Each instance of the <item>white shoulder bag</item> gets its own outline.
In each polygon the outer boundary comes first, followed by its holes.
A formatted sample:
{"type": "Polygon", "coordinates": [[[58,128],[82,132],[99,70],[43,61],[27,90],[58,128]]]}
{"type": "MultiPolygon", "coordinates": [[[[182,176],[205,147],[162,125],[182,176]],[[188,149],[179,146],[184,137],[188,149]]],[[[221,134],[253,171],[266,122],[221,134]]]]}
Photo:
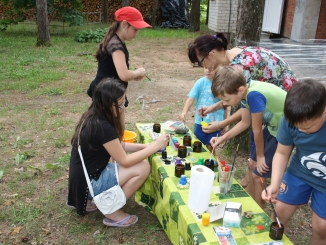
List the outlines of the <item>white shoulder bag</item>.
{"type": "Polygon", "coordinates": [[[117,177],[117,185],[95,196],[94,197],[94,192],[86,169],[79,142],[80,133],[84,122],[83,122],[81,126],[80,131],[78,137],[78,150],[80,158],[82,162],[83,168],[87,183],[90,193],[93,198],[94,202],[99,210],[105,215],[106,214],[110,214],[118,210],[123,207],[126,203],[126,197],[124,192],[119,184],[119,177],[117,169],[117,164],[114,160],[116,179],[117,177]]]}

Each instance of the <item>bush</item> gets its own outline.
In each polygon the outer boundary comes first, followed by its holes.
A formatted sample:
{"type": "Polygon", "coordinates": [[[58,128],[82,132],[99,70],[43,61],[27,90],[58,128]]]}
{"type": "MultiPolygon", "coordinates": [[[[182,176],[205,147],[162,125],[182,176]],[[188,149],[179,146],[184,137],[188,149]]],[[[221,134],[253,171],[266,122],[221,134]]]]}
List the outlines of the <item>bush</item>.
{"type": "Polygon", "coordinates": [[[94,31],[92,30],[84,30],[77,33],[74,39],[77,42],[85,43],[86,42],[94,42],[98,43],[101,42],[104,37],[106,33],[106,29],[102,28],[100,28],[94,31]]]}

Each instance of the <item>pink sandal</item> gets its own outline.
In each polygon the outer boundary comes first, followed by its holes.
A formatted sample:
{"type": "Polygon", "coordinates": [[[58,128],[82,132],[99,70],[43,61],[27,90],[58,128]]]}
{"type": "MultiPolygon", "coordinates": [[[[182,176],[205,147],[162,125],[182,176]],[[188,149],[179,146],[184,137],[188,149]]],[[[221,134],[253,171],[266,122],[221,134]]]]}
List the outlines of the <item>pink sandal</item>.
{"type": "Polygon", "coordinates": [[[116,227],[127,227],[134,224],[138,221],[138,217],[135,215],[128,215],[128,216],[123,219],[122,219],[119,221],[114,221],[107,218],[104,218],[103,220],[103,224],[107,226],[116,227]],[[132,221],[134,222],[128,223],[128,221],[133,218],[136,220],[132,221]]]}

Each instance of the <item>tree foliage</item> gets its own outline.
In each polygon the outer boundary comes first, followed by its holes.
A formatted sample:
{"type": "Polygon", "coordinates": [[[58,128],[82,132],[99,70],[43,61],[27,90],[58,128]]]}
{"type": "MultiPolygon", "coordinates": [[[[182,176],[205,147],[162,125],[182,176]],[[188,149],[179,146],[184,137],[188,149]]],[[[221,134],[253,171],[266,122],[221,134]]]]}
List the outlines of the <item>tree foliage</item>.
{"type": "MultiPolygon", "coordinates": [[[[84,17],[80,11],[82,8],[82,0],[47,0],[47,8],[49,17],[49,21],[54,20],[54,19],[69,23],[70,26],[75,25],[82,25],[83,23],[84,17]]],[[[5,19],[0,21],[0,30],[5,30],[9,24],[16,24],[26,19],[26,11],[32,9],[36,9],[36,0],[0,0],[0,4],[1,3],[9,7],[9,10],[5,14],[5,19]]]]}

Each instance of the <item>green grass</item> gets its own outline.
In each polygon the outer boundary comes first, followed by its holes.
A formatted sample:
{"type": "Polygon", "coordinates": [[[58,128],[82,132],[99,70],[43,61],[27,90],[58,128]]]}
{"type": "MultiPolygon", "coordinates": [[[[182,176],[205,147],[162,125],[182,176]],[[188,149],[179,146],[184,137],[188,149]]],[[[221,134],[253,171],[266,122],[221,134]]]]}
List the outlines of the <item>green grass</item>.
{"type": "MultiPolygon", "coordinates": [[[[170,244],[156,218],[144,209],[129,203],[126,208],[128,212],[138,214],[142,221],[136,226],[126,230],[108,229],[101,224],[102,215],[98,213],[79,217],[74,210],[66,208],[67,183],[70,154],[70,140],[77,120],[89,106],[90,100],[84,93],[95,73],[97,65],[93,56],[97,47],[98,43],[78,43],[74,41],[75,34],[81,30],[107,28],[107,25],[91,24],[80,27],[65,28],[58,26],[51,26],[51,41],[54,46],[36,48],[36,24],[22,24],[10,26],[8,30],[0,33],[0,184],[2,189],[0,201],[0,244],[19,244],[24,236],[29,239],[30,244],[170,244]],[[23,227],[20,232],[14,232],[15,227],[23,227]]],[[[160,51],[163,47],[181,39],[182,49],[186,49],[188,41],[209,30],[202,24],[200,33],[191,33],[183,29],[163,29],[157,28],[141,30],[137,38],[144,42],[156,43],[151,48],[157,48],[157,54],[162,62],[171,64],[175,61],[160,51]]],[[[158,104],[158,111],[141,110],[143,104],[131,103],[129,111],[137,111],[138,122],[168,121],[182,109],[184,100],[158,104]]],[[[155,73],[166,73],[167,69],[163,67],[154,67],[148,77],[154,76],[154,82],[147,81],[139,82],[134,87],[140,91],[149,86],[156,86],[162,81],[155,73]]],[[[171,70],[181,77],[192,80],[177,63],[171,70]]],[[[146,47],[132,47],[132,55],[137,57],[146,53],[146,47]]],[[[135,130],[134,121],[127,121],[126,128],[135,130]]],[[[202,70],[193,70],[195,77],[203,76],[202,70]]],[[[245,174],[245,166],[243,166],[238,178],[245,174]]],[[[231,147],[228,162],[233,158],[231,147]]],[[[171,81],[177,82],[179,77],[172,77],[171,81]]]]}
{"type": "MultiPolygon", "coordinates": [[[[98,43],[78,43],[74,41],[75,34],[80,30],[104,28],[108,25],[91,24],[80,27],[65,28],[64,32],[60,26],[51,26],[51,41],[53,46],[36,48],[36,26],[32,24],[11,25],[7,31],[0,34],[0,153],[2,157],[0,161],[1,182],[3,186],[2,193],[4,198],[0,198],[0,228],[8,234],[14,230],[13,226],[22,227],[22,232],[15,234],[9,239],[0,238],[0,244],[20,243],[22,237],[27,237],[31,244],[51,243],[51,231],[55,236],[55,244],[67,244],[67,240],[72,244],[109,244],[114,239],[118,240],[117,234],[115,230],[105,228],[101,224],[102,215],[96,214],[81,219],[74,211],[66,208],[65,203],[67,192],[67,179],[70,156],[70,140],[78,117],[88,108],[90,101],[86,96],[83,88],[87,87],[96,70],[97,64],[93,55],[97,47],[98,43]]],[[[183,29],[156,29],[141,30],[137,39],[144,40],[154,39],[162,40],[161,45],[165,45],[173,39],[183,39],[194,38],[200,33],[191,33],[183,29]]],[[[145,210],[141,210],[146,217],[146,223],[139,228],[143,231],[134,231],[135,237],[124,235],[124,240],[147,244],[148,239],[144,239],[143,235],[150,236],[152,231],[159,232],[157,236],[153,238],[153,244],[162,239],[163,230],[158,225],[156,217],[152,215],[145,210]]],[[[158,118],[164,120],[170,117],[170,113],[175,110],[171,104],[153,114],[151,121],[158,118]]],[[[135,49],[133,54],[137,55],[144,51],[135,49]]],[[[145,80],[138,85],[145,86],[150,82],[145,80]]],[[[133,207],[129,207],[130,212],[139,213],[139,208],[135,212],[133,207]]],[[[142,104],[134,104],[135,108],[141,109],[142,104]]],[[[130,128],[134,130],[134,124],[129,124],[130,128]]],[[[149,112],[143,111],[144,116],[149,112]]],[[[168,241],[165,235],[163,240],[168,241]]]]}

